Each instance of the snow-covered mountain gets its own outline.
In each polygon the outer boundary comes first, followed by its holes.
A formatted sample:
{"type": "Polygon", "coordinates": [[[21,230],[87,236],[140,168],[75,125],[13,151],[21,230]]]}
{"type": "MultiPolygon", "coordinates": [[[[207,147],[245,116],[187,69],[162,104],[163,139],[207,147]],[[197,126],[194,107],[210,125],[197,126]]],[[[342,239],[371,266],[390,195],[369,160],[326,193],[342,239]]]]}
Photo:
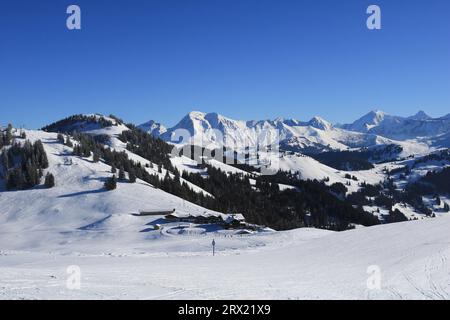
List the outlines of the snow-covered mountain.
{"type": "Polygon", "coordinates": [[[422,121],[427,120],[429,120],[433,118],[431,117],[423,111],[421,111],[423,110],[419,111],[414,115],[407,118],[409,119],[422,121]]]}
{"type": "MultiPolygon", "coordinates": [[[[424,113],[419,113],[411,119],[406,119],[387,115],[380,111],[370,113],[357,121],[352,125],[334,126],[329,122],[318,116],[308,121],[301,121],[294,119],[255,120],[247,121],[231,119],[216,113],[206,113],[194,111],[186,115],[178,124],[162,133],[157,132],[153,134],[168,142],[176,144],[194,144],[212,149],[224,146],[232,150],[241,151],[250,147],[270,145],[274,143],[284,150],[301,152],[307,154],[314,154],[326,151],[339,150],[351,150],[363,148],[376,148],[380,146],[397,145],[401,147],[400,157],[405,157],[414,154],[425,154],[430,151],[430,146],[437,146],[433,141],[414,139],[411,133],[398,140],[390,138],[385,135],[376,133],[374,129],[380,126],[387,127],[391,126],[399,130],[398,126],[402,125],[404,121],[415,122],[432,120],[414,120],[428,118],[424,113]]],[[[148,125],[144,124],[139,126],[149,133],[148,125]]],[[[412,131],[407,126],[406,130],[412,131]]],[[[154,120],[148,123],[154,124],[154,120]]]]}
{"type": "Polygon", "coordinates": [[[293,119],[278,118],[274,120],[245,121],[231,119],[216,113],[206,113],[194,111],[185,116],[179,123],[162,134],[156,135],[169,142],[179,144],[196,144],[211,148],[217,148],[225,146],[234,150],[240,150],[257,145],[269,145],[274,142],[278,142],[300,150],[312,150],[316,152],[333,149],[344,150],[350,147],[367,147],[378,143],[376,135],[369,136],[346,131],[338,128],[334,128],[330,123],[319,117],[315,117],[309,121],[303,122],[293,119]]]}
{"type": "Polygon", "coordinates": [[[341,125],[341,128],[352,131],[364,133],[370,133],[397,140],[402,140],[439,137],[439,136],[450,132],[450,118],[446,116],[438,118],[432,118],[422,111],[419,111],[416,115],[409,117],[404,117],[388,115],[381,111],[372,111],[350,124],[341,125]]]}
{"type": "Polygon", "coordinates": [[[165,126],[152,120],[138,126],[139,128],[148,133],[156,137],[160,137],[159,136],[167,131],[167,127],[166,129],[165,126]]]}

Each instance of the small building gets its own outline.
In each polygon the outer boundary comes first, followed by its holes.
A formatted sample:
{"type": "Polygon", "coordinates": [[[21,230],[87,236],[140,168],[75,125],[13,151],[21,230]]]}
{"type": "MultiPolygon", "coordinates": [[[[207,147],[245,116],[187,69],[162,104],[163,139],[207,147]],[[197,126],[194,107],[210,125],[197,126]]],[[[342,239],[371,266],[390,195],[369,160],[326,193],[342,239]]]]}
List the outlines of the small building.
{"type": "Polygon", "coordinates": [[[254,233],[250,230],[246,229],[242,229],[235,232],[237,233],[234,234],[239,235],[249,235],[254,233]]]}
{"type": "Polygon", "coordinates": [[[225,216],[223,221],[226,227],[233,228],[235,228],[245,226],[245,218],[242,214],[238,213],[236,214],[230,214],[225,216]]]}
{"type": "Polygon", "coordinates": [[[168,215],[174,213],[175,213],[176,210],[174,209],[170,210],[170,209],[166,210],[140,210],[139,213],[133,213],[133,215],[138,216],[151,216],[164,215],[168,215]]]}
{"type": "Polygon", "coordinates": [[[222,219],[220,215],[216,215],[205,212],[205,213],[199,215],[195,217],[194,222],[197,223],[210,224],[215,223],[219,223],[223,220],[222,219]]]}
{"type": "Polygon", "coordinates": [[[204,212],[200,214],[193,214],[181,212],[177,212],[173,211],[165,215],[165,219],[169,222],[185,222],[199,224],[220,224],[227,228],[242,228],[246,226],[245,217],[241,214],[225,214],[210,212],[204,212]]]}
{"type": "Polygon", "coordinates": [[[182,221],[180,220],[186,216],[186,215],[175,212],[171,212],[173,213],[170,213],[166,215],[165,214],[165,219],[171,221],[182,221]]]}

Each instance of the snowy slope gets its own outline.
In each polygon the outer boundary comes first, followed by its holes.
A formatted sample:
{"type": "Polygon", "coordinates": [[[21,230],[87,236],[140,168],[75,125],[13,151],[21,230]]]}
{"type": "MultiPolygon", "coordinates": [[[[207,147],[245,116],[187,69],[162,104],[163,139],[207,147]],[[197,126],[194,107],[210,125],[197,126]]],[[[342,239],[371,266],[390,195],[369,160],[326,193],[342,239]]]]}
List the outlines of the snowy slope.
{"type": "MultiPolygon", "coordinates": [[[[125,182],[119,183],[117,189],[112,191],[105,191],[103,184],[106,178],[111,176],[111,167],[103,163],[94,163],[89,159],[72,156],[72,149],[57,142],[57,134],[39,131],[26,131],[27,139],[33,141],[39,139],[43,142],[49,161],[50,167],[46,170],[54,173],[56,180],[56,187],[49,189],[45,189],[39,186],[30,190],[5,192],[0,192],[0,225],[4,232],[22,232],[35,229],[56,227],[71,230],[81,227],[96,220],[100,220],[110,215],[124,215],[128,216],[141,210],[170,210],[174,208],[181,209],[185,208],[193,212],[203,212],[208,210],[187,202],[139,180],[133,184],[125,182]]],[[[30,244],[24,244],[26,248],[30,244]]]]}
{"type": "Polygon", "coordinates": [[[334,183],[339,182],[343,184],[350,183],[348,187],[349,192],[356,192],[359,188],[359,183],[364,182],[371,184],[377,184],[385,179],[386,175],[383,171],[384,166],[376,164],[374,169],[358,171],[348,171],[338,170],[327,166],[310,157],[300,154],[287,154],[275,159],[269,154],[265,154],[261,153],[260,158],[263,163],[267,164],[267,167],[276,170],[289,171],[294,173],[299,172],[301,180],[322,180],[327,179],[326,184],[330,185],[334,183]],[[355,181],[345,178],[346,174],[357,177],[359,181],[355,181]]]}
{"type": "MultiPolygon", "coordinates": [[[[61,299],[407,299],[450,299],[450,285],[448,281],[450,252],[448,233],[450,222],[448,216],[435,219],[365,228],[339,233],[317,230],[305,229],[240,237],[216,237],[217,256],[211,257],[211,236],[155,236],[119,244],[112,236],[107,237],[102,230],[59,235],[67,241],[56,243],[52,237],[38,247],[25,250],[15,248],[14,241],[9,241],[0,252],[0,299],[56,298],[61,299]],[[76,265],[81,271],[81,289],[71,289],[65,286],[68,278],[67,267],[76,265]],[[380,287],[366,285],[373,276],[367,272],[380,272],[380,287]]],[[[44,236],[47,232],[29,231],[44,236]]],[[[116,231],[117,236],[122,240],[122,232],[116,231]]],[[[120,221],[124,226],[128,221],[120,221]]]]}

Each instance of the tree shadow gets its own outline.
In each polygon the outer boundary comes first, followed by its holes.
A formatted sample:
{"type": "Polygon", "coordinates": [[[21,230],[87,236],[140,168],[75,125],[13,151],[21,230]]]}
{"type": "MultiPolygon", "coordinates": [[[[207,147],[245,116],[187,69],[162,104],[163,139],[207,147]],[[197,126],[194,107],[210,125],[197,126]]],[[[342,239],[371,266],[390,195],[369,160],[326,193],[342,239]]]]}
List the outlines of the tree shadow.
{"type": "Polygon", "coordinates": [[[167,220],[162,218],[158,218],[158,219],[147,223],[146,225],[153,226],[157,224],[166,224],[167,222],[167,220]]]}
{"type": "Polygon", "coordinates": [[[66,198],[78,196],[83,195],[91,194],[95,194],[107,192],[107,190],[103,188],[102,189],[92,190],[87,191],[83,191],[67,194],[61,195],[57,197],[59,198],[66,198]]]}
{"type": "Polygon", "coordinates": [[[109,219],[112,216],[110,215],[107,216],[99,220],[85,226],[77,228],[79,229],[77,230],[87,230],[94,229],[100,225],[105,221],[109,219]]]}

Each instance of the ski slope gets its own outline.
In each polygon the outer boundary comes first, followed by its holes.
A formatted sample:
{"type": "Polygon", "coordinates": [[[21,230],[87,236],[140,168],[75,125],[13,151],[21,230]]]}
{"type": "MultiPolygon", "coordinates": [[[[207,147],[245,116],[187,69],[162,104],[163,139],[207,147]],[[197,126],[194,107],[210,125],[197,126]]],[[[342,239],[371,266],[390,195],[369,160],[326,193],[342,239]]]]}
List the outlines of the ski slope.
{"type": "MultiPolygon", "coordinates": [[[[7,299],[250,299],[450,299],[449,271],[450,243],[448,232],[450,225],[449,216],[433,219],[365,228],[339,233],[318,230],[306,229],[238,237],[215,237],[217,254],[213,257],[210,251],[211,236],[198,236],[151,237],[117,247],[117,242],[98,231],[92,230],[89,235],[83,235],[82,245],[70,241],[76,235],[66,235],[67,242],[58,244],[50,242],[37,248],[15,250],[11,240],[0,252],[0,299],[7,299]],[[74,265],[81,269],[80,289],[71,289],[66,286],[68,277],[67,268],[74,265]],[[367,282],[370,276],[367,272],[370,266],[377,266],[381,273],[380,288],[367,288],[367,282]]],[[[28,231],[44,235],[44,231],[28,231]]]]}

